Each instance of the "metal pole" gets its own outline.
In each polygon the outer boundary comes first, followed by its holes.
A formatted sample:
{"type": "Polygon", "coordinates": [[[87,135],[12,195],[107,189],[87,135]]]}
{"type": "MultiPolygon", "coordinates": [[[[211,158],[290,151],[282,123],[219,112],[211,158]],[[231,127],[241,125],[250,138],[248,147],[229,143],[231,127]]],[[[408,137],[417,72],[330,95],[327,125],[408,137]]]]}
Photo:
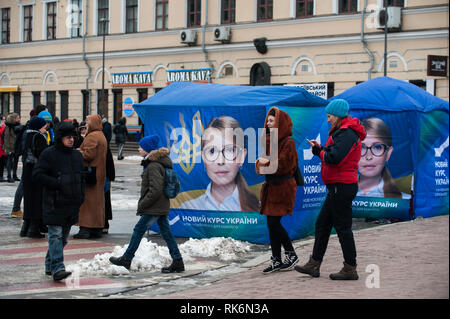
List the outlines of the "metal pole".
{"type": "Polygon", "coordinates": [[[387,44],[388,24],[388,13],[386,5],[386,0],[385,2],[385,8],[384,6],[385,14],[385,18],[384,37],[385,44],[384,57],[384,75],[386,78],[387,74],[387,44]]]}
{"type": "Polygon", "coordinates": [[[106,30],[105,26],[107,21],[109,21],[106,19],[102,19],[103,29],[103,39],[102,58],[102,82],[101,101],[101,109],[99,113],[101,113],[101,115],[104,115],[105,102],[104,83],[104,78],[105,58],[105,36],[106,30]]]}

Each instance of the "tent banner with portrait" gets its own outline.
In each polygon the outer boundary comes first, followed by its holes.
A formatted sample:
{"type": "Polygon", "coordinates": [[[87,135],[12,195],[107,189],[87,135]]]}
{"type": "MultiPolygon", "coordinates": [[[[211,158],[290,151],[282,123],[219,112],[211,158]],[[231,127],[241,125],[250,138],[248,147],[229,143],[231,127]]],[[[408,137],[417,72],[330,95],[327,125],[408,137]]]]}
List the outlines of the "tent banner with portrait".
{"type": "MultiPolygon", "coordinates": [[[[270,108],[275,106],[289,114],[293,122],[293,136],[299,157],[299,166],[305,179],[305,185],[297,188],[297,195],[293,213],[283,218],[282,223],[292,239],[299,239],[313,234],[315,222],[327,190],[320,180],[320,160],[312,154],[307,140],[327,133],[328,128],[324,111],[327,101],[311,94],[302,88],[277,86],[239,86],[208,83],[190,83],[174,82],[145,101],[132,105],[144,124],[144,135],[159,135],[161,142],[161,146],[169,149],[174,168],[181,183],[181,190],[177,197],[171,200],[169,219],[172,232],[178,237],[206,238],[215,237],[229,237],[254,243],[269,243],[266,216],[259,213],[260,190],[265,178],[255,172],[255,160],[264,152],[261,136],[265,134],[264,126],[266,115],[270,108]]],[[[149,229],[160,232],[156,224],[149,229]]]]}
{"type": "Polygon", "coordinates": [[[366,130],[367,136],[363,143],[362,154],[358,169],[359,179],[359,191],[353,202],[353,216],[378,219],[383,218],[404,220],[448,214],[449,210],[449,103],[408,82],[387,77],[379,77],[359,84],[330,99],[346,99],[350,106],[350,114],[360,120],[366,130]]]}

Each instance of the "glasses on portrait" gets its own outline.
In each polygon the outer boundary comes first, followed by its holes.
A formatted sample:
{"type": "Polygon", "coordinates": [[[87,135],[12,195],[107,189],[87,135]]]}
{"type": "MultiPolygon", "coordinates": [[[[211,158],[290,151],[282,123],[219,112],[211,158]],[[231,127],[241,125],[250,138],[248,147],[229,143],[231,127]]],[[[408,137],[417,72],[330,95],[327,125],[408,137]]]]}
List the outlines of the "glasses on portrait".
{"type": "Polygon", "coordinates": [[[215,161],[219,157],[219,153],[222,153],[223,157],[227,160],[231,161],[235,160],[242,150],[241,148],[235,145],[225,145],[221,150],[217,147],[215,146],[211,146],[207,147],[203,150],[203,154],[206,160],[211,162],[215,161]]]}
{"type": "Polygon", "coordinates": [[[381,143],[376,143],[369,147],[363,143],[362,144],[361,153],[361,157],[365,156],[369,150],[370,150],[373,155],[377,157],[378,157],[382,156],[386,152],[389,147],[389,146],[386,145],[381,143]]]}

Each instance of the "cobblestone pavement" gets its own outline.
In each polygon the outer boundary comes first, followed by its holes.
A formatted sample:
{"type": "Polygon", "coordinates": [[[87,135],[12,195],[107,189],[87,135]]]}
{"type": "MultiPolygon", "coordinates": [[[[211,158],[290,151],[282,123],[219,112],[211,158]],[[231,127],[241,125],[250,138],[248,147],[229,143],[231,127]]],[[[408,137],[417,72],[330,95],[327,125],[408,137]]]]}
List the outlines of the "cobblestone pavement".
{"type": "MultiPolygon", "coordinates": [[[[266,275],[262,275],[262,269],[266,267],[269,255],[253,260],[253,267],[234,276],[209,285],[167,295],[158,296],[155,298],[175,298],[198,299],[204,298],[239,299],[315,298],[336,299],[367,299],[406,299],[449,298],[449,215],[379,226],[354,232],[357,249],[358,272],[360,279],[356,281],[333,281],[328,278],[329,274],[340,270],[342,266],[342,254],[337,236],[332,236],[321,269],[320,278],[313,278],[295,271],[279,272],[266,275]]],[[[307,261],[312,250],[313,240],[297,242],[295,246],[301,265],[307,261]]]]}

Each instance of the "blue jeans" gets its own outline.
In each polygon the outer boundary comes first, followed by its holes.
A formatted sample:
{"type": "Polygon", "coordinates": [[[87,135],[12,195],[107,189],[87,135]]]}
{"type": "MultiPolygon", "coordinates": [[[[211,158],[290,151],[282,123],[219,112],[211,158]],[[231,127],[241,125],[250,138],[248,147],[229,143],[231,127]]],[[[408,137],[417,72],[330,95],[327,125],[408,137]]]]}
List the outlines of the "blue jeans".
{"type": "Polygon", "coordinates": [[[159,226],[160,232],[168,247],[172,259],[178,259],[182,257],[180,252],[176,241],[171,231],[167,215],[149,215],[143,214],[135,226],[133,232],[129,245],[124,255],[127,259],[131,260],[135,257],[135,253],[138,248],[143,236],[148,229],[157,221],[159,226]]]}
{"type": "Polygon", "coordinates": [[[49,272],[53,275],[59,271],[65,270],[63,252],[64,247],[67,243],[67,239],[70,232],[71,226],[64,226],[48,225],[48,241],[49,245],[45,260],[45,271],[49,272]]]}

